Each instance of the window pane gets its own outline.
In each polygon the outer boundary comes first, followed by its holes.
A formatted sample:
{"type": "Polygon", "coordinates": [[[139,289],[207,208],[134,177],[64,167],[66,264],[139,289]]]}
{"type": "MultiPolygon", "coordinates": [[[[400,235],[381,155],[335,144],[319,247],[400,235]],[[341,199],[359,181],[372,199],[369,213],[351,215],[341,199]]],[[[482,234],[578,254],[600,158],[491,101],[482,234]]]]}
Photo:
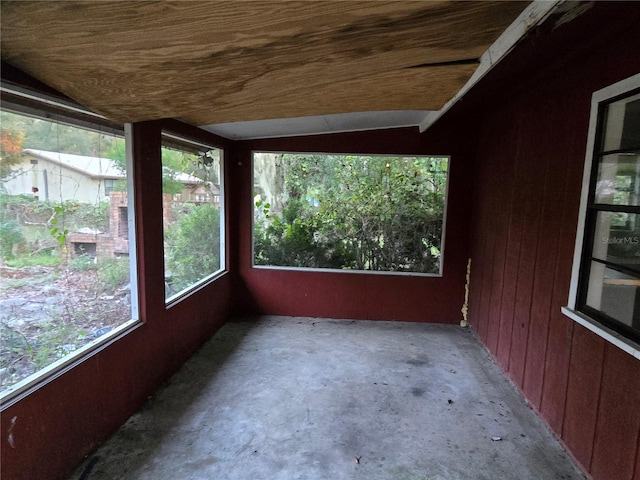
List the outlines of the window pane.
{"type": "Polygon", "coordinates": [[[597,262],[592,262],[587,298],[587,305],[600,311],[630,327],[640,329],[640,277],[624,274],[597,262]]]}
{"type": "Polygon", "coordinates": [[[608,155],[604,156],[600,162],[598,170],[598,176],[595,193],[595,202],[600,204],[621,205],[640,205],[640,154],[635,153],[608,155]]]}
{"type": "Polygon", "coordinates": [[[203,280],[224,269],[221,204],[221,150],[192,144],[177,145],[175,140],[165,139],[162,151],[163,175],[163,214],[165,270],[165,297],[168,302],[175,299],[203,280]]]}
{"type": "Polygon", "coordinates": [[[254,153],[254,265],[426,273],[437,274],[440,270],[448,161],[446,157],[401,157],[310,154],[254,153]]]}
{"type": "Polygon", "coordinates": [[[603,150],[606,151],[622,149],[632,149],[640,146],[640,93],[610,104],[606,107],[605,118],[605,126],[603,140],[603,150]]]}
{"type": "Polygon", "coordinates": [[[592,256],[599,259],[618,264],[640,271],[640,215],[636,214],[616,212],[597,212],[594,242],[592,256]]]}
{"type": "Polygon", "coordinates": [[[128,226],[128,194],[124,139],[31,117],[1,111],[0,172],[0,335],[0,372],[3,390],[76,351],[132,318],[132,290],[136,282],[130,282],[129,237],[122,233],[122,223],[128,226]]]}

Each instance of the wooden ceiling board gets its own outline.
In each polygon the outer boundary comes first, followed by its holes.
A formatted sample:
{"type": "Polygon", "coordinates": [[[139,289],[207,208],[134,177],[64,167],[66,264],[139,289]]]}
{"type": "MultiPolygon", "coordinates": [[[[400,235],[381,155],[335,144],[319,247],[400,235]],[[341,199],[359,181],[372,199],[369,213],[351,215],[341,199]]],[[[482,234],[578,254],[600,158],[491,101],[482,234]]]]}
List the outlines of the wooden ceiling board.
{"type": "Polygon", "coordinates": [[[25,2],[0,2],[2,59],[101,114],[115,121],[137,121],[168,117],[180,118],[195,124],[205,124],[359,111],[438,109],[461,88],[475,70],[476,60],[528,4],[524,2],[348,1],[287,2],[281,1],[211,1],[167,2],[91,1],[25,2]]]}
{"type": "MultiPolygon", "coordinates": [[[[476,65],[462,65],[398,71],[381,72],[364,77],[345,80],[336,85],[328,83],[320,84],[311,89],[304,86],[284,84],[282,88],[265,90],[260,87],[253,89],[251,84],[247,85],[247,90],[260,93],[249,95],[245,90],[225,96],[225,104],[215,105],[214,118],[228,118],[232,121],[242,121],[249,117],[253,120],[298,117],[313,115],[324,115],[351,112],[398,110],[397,105],[402,105],[404,110],[431,110],[438,109],[464,85],[475,69],[476,65]],[[238,117],[236,113],[245,111],[247,115],[238,117]]],[[[206,125],[212,114],[207,105],[199,109],[195,108],[188,114],[192,122],[198,125],[206,125]]]]}

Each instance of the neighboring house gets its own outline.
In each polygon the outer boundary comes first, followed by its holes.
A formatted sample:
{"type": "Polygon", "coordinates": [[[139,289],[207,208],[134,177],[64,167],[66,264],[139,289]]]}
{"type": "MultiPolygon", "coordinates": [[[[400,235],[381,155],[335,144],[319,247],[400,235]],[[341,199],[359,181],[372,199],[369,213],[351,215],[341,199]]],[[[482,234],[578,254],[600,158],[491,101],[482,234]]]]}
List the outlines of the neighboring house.
{"type": "Polygon", "coordinates": [[[124,174],[113,160],[105,158],[86,156],[31,149],[25,149],[22,153],[21,161],[14,169],[14,175],[4,182],[4,186],[9,194],[33,196],[41,200],[73,200],[85,202],[106,201],[116,181],[126,179],[124,174]]]}
{"type": "Polygon", "coordinates": [[[180,193],[173,195],[173,201],[177,203],[210,203],[215,206],[219,206],[220,200],[220,195],[219,186],[215,185],[211,182],[205,182],[201,179],[186,173],[181,172],[176,174],[174,178],[181,183],[184,187],[180,193]]]}
{"type": "MultiPolygon", "coordinates": [[[[32,149],[23,149],[20,163],[14,167],[14,174],[2,183],[10,195],[28,195],[40,200],[73,200],[83,202],[107,201],[117,181],[126,179],[126,176],[115,161],[105,158],[62,153],[32,149]]],[[[219,187],[210,183],[205,185],[202,179],[179,171],[174,178],[184,186],[183,191],[173,196],[173,202],[192,203],[211,203],[219,206],[219,187]]]]}
{"type": "MultiPolygon", "coordinates": [[[[12,175],[2,183],[9,195],[25,195],[44,201],[75,201],[93,203],[100,201],[110,201],[108,232],[90,231],[75,231],[68,234],[67,238],[72,254],[85,254],[101,257],[110,257],[116,255],[129,255],[127,193],[123,191],[114,191],[115,183],[127,177],[112,159],[30,149],[23,149],[20,163],[14,167],[12,175]]],[[[182,192],[172,195],[165,195],[163,201],[163,220],[166,226],[172,221],[172,203],[210,203],[218,207],[220,195],[219,188],[210,182],[206,184],[199,178],[180,171],[173,177],[184,186],[182,192]]]]}

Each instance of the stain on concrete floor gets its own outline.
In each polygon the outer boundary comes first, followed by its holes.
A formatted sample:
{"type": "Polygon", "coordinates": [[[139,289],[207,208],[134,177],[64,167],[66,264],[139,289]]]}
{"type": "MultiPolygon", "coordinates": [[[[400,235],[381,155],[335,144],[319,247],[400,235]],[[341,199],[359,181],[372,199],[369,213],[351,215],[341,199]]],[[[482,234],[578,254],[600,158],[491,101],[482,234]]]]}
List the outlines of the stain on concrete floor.
{"type": "Polygon", "coordinates": [[[78,468],[71,479],[95,480],[118,479],[360,479],[367,480],[506,479],[585,479],[570,458],[494,363],[470,331],[456,326],[372,321],[341,321],[311,318],[266,316],[256,319],[228,323],[110,439],[78,468]]]}

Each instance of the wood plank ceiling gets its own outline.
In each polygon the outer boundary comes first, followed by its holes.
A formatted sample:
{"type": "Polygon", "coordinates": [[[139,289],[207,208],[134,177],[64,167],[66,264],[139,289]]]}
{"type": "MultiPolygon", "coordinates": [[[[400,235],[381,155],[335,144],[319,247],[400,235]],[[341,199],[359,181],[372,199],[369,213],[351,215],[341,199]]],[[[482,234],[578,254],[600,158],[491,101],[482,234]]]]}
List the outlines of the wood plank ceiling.
{"type": "Polygon", "coordinates": [[[357,1],[190,1],[186,2],[92,1],[1,1],[1,59],[18,68],[112,120],[126,123],[174,116],[196,125],[254,120],[386,110],[436,110],[446,103],[470,78],[482,54],[526,6],[529,2],[357,1]]]}

